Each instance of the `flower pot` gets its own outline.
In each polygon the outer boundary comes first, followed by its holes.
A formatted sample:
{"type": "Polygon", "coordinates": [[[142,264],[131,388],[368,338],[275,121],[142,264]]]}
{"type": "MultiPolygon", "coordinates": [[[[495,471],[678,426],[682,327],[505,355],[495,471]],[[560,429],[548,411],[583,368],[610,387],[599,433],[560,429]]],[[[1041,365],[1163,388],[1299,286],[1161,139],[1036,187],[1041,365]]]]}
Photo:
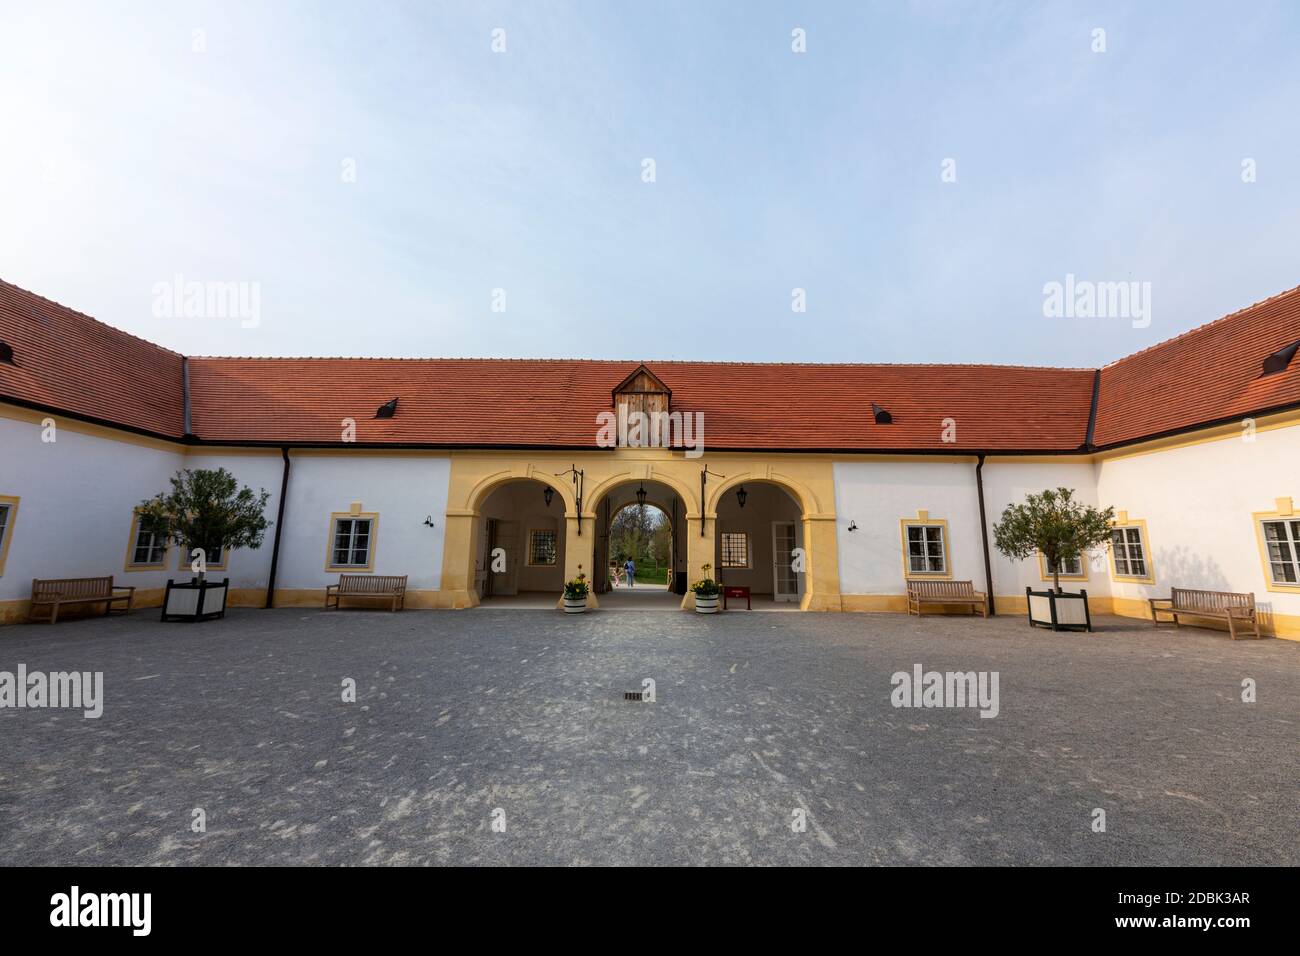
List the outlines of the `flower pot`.
{"type": "Polygon", "coordinates": [[[698,613],[713,614],[718,612],[720,596],[717,594],[706,596],[697,594],[695,598],[695,611],[698,613]]]}
{"type": "Polygon", "coordinates": [[[1037,591],[1027,587],[1026,592],[1030,626],[1044,626],[1056,630],[1092,630],[1086,590],[1076,593],[1064,592],[1058,593],[1051,590],[1037,591]]]}
{"type": "Polygon", "coordinates": [[[577,613],[584,613],[587,609],[587,601],[585,597],[579,598],[575,598],[565,597],[563,600],[564,612],[572,614],[577,613]]]}

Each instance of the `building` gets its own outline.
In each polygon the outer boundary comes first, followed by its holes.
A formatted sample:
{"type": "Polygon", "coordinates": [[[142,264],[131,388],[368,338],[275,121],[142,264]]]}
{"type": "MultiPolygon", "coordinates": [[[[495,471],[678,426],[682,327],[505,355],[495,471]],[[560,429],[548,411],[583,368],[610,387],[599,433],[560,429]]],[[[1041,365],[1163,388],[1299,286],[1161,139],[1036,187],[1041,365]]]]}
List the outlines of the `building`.
{"type": "MultiPolygon", "coordinates": [[[[212,566],[231,579],[233,604],[317,606],[340,571],[409,574],[408,607],[464,608],[522,591],[554,595],[581,570],[594,580],[593,604],[605,598],[608,522],[641,491],[670,517],[675,570],[695,580],[707,563],[724,583],[749,585],[759,601],[789,601],[809,610],[902,611],[907,576],[970,579],[995,595],[997,612],[1024,612],[1024,588],[1050,579],[1042,562],[1009,562],[993,550],[988,529],[1007,504],[1048,487],[1072,487],[1084,501],[1117,508],[1116,545],[1072,563],[1066,579],[1089,592],[1093,610],[1147,618],[1147,599],[1179,586],[1255,592],[1271,633],[1300,639],[1300,366],[1300,287],[1098,369],[915,365],[315,358],[293,359],[184,357],[0,281],[0,620],[23,620],[32,578],[111,574],[139,588],[140,604],[157,604],[168,577],[188,577],[187,557],[139,532],[133,510],[183,468],[225,466],[243,483],[270,492],[271,531],[261,549],[219,556],[212,566]],[[636,433],[637,413],[677,416],[668,448],[636,433]],[[506,554],[506,571],[492,570],[492,554],[506,554]]],[[[667,599],[690,607],[691,594],[667,599]]]]}

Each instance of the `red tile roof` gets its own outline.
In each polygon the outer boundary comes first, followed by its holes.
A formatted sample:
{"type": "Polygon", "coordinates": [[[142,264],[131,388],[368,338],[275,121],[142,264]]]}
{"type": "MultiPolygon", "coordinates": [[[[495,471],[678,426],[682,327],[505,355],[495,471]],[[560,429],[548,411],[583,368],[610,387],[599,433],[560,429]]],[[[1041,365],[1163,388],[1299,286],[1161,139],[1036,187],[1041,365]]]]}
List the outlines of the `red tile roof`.
{"type": "Polygon", "coordinates": [[[1262,362],[1270,354],[1300,339],[1300,286],[1117,361],[1103,368],[1094,444],[1103,447],[1220,421],[1242,418],[1267,410],[1300,404],[1300,356],[1293,360],[1284,372],[1262,377],[1262,362]]]}
{"type": "Polygon", "coordinates": [[[13,347],[15,364],[0,363],[0,397],[168,437],[179,438],[183,433],[182,356],[99,322],[90,317],[0,280],[0,340],[13,347]]]}
{"type": "MultiPolygon", "coordinates": [[[[355,419],[357,443],[463,447],[595,448],[598,413],[611,410],[611,390],[639,366],[636,361],[322,358],[284,359],[198,357],[189,359],[193,433],[203,442],[339,445],[345,419],[355,419]],[[396,396],[400,405],[393,419],[374,419],[375,409],[396,396]]],[[[704,413],[706,448],[943,452],[976,451],[1067,452],[1081,448],[1087,432],[1095,374],[1094,370],[967,365],[759,364],[704,362],[646,362],[672,391],[673,410],[704,413]],[[874,423],[872,402],[891,412],[893,424],[874,423]],[[956,423],[956,442],[943,441],[946,418],[956,423]]],[[[1093,443],[1106,446],[1288,405],[1300,405],[1300,356],[1279,375],[1259,378],[1266,355],[1300,338],[1300,289],[1295,289],[1103,368],[1093,443]]],[[[17,366],[0,363],[0,397],[173,438],[183,436],[182,357],[0,281],[0,339],[15,347],[17,366]]]]}
{"type": "MultiPolygon", "coordinates": [[[[339,442],[343,418],[355,418],[357,442],[485,446],[594,447],[599,413],[612,410],[611,389],[639,366],[636,361],[431,359],[427,360],[194,358],[190,360],[194,432],[208,441],[339,442]],[[393,397],[401,398],[393,419],[373,419],[376,408],[393,397]]],[[[645,363],[672,391],[672,410],[703,413],[706,448],[954,450],[958,448],[1073,450],[1083,442],[1091,399],[1093,371],[989,366],[748,364],[664,361],[645,363]],[[892,412],[893,425],[875,425],[871,409],[872,401],[892,412]],[[946,417],[956,421],[956,444],[941,440],[946,417]]]]}

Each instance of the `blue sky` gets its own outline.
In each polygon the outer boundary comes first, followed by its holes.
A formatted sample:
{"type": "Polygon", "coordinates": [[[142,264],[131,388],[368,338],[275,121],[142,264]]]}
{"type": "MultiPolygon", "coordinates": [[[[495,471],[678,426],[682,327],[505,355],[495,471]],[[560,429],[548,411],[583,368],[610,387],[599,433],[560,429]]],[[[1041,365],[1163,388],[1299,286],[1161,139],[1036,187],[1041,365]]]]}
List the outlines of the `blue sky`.
{"type": "Polygon", "coordinates": [[[188,354],[462,356],[727,359],[751,361],[966,362],[1096,366],[1300,283],[1300,5],[1285,3],[596,3],[298,4],[0,3],[0,277],[188,354]],[[1086,280],[1151,282],[1151,321],[1043,317],[1043,285],[1070,274],[1086,280]],[[154,315],[155,286],[180,274],[187,280],[255,283],[260,295],[259,322],[154,315]],[[792,289],[806,289],[807,312],[791,312],[792,289]],[[791,52],[794,28],[806,30],[807,53],[791,52]],[[1258,180],[1242,182],[1242,160],[1254,160],[1258,180]],[[956,160],[956,183],[940,181],[947,158],[956,160]],[[655,160],[655,183],[642,182],[643,159],[655,160]],[[495,28],[505,29],[506,52],[491,50],[495,28]],[[493,289],[505,289],[505,312],[493,312],[493,289]],[[1106,52],[1092,52],[1096,28],[1105,30],[1106,52]],[[356,182],[344,182],[345,161],[355,160],[356,182]]]}

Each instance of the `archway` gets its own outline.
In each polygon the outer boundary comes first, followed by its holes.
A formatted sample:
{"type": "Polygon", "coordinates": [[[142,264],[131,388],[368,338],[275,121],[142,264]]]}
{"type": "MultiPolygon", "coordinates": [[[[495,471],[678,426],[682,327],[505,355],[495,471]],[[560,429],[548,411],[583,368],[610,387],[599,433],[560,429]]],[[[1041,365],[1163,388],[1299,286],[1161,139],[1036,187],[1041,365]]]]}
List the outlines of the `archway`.
{"type": "Polygon", "coordinates": [[[805,508],[792,491],[779,482],[765,478],[749,479],[738,478],[721,487],[713,500],[715,524],[713,567],[715,579],[725,587],[748,588],[752,605],[757,609],[800,608],[809,590],[805,517],[805,508]]]}
{"type": "Polygon", "coordinates": [[[513,478],[500,482],[485,493],[475,515],[473,589],[480,603],[553,607],[564,586],[566,542],[566,500],[550,483],[533,478],[513,478]]]}
{"type": "Polygon", "coordinates": [[[602,600],[602,608],[653,608],[674,609],[680,606],[686,574],[686,557],[681,544],[686,524],[686,509],[678,492],[666,482],[650,478],[625,480],[603,490],[595,505],[595,556],[593,582],[596,594],[609,595],[609,600],[602,600]],[[647,562],[647,553],[629,555],[628,537],[619,535],[620,525],[634,522],[620,522],[620,517],[635,518],[642,502],[646,512],[656,512],[663,517],[651,533],[659,539],[653,551],[653,565],[647,562]],[[632,557],[639,572],[635,584],[615,581],[611,568],[616,561],[620,568],[627,557],[632,557]]]}

